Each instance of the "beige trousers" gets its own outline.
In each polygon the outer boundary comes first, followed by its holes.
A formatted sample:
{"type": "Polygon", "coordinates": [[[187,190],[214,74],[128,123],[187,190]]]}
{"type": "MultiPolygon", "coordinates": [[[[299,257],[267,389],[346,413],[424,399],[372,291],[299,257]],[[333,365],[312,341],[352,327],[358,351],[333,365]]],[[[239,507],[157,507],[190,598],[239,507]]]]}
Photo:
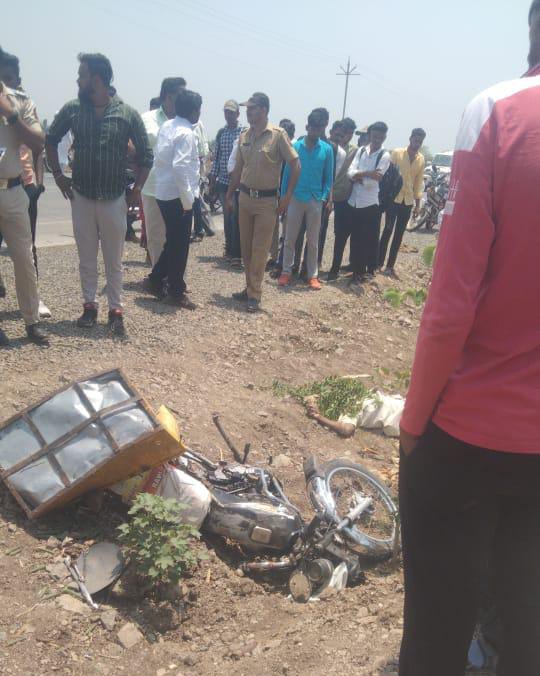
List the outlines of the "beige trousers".
{"type": "Polygon", "coordinates": [[[166,237],[166,230],[163,218],[155,197],[142,195],[142,199],[146,231],[147,249],[151,261],[152,267],[156,264],[163,250],[166,237]]]}
{"type": "Polygon", "coordinates": [[[248,297],[260,300],[262,293],[262,284],[264,277],[268,254],[271,246],[273,233],[275,228],[277,215],[277,197],[254,199],[241,192],[239,198],[239,222],[241,251],[244,264],[248,297]]]}
{"type": "Polygon", "coordinates": [[[27,326],[37,323],[39,319],[39,299],[38,295],[36,271],[34,264],[32,250],[32,238],[28,210],[29,200],[22,186],[18,186],[7,190],[0,190],[0,231],[7,245],[9,253],[14,265],[16,292],[20,310],[23,318],[27,326]]]}
{"type": "Polygon", "coordinates": [[[71,202],[73,229],[79,256],[79,270],[84,303],[96,303],[98,280],[97,256],[100,242],[107,280],[107,293],[109,309],[121,309],[122,280],[123,276],[122,260],[127,224],[127,203],[124,195],[112,200],[91,200],[74,191],[74,197],[71,202]]]}

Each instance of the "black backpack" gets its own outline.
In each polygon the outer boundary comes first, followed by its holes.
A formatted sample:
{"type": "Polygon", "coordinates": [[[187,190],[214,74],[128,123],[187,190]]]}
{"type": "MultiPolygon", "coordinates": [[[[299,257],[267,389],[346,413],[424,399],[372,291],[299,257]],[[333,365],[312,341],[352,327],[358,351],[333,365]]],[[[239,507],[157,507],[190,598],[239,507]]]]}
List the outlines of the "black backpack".
{"type": "MultiPolygon", "coordinates": [[[[391,161],[389,168],[385,173],[379,185],[379,204],[382,212],[385,212],[391,205],[403,187],[403,180],[399,168],[391,161]]],[[[377,158],[375,169],[378,167],[383,155],[386,150],[382,149],[377,158]]],[[[366,151],[365,146],[362,150],[362,154],[366,151]]]]}

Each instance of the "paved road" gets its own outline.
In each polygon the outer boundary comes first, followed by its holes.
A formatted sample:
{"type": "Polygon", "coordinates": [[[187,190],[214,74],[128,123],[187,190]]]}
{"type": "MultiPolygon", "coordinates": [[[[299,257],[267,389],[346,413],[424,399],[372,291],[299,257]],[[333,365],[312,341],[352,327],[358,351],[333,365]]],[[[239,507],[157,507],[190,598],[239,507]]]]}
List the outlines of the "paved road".
{"type": "MultiPolygon", "coordinates": [[[[45,181],[46,192],[40,197],[38,205],[37,247],[56,246],[74,243],[71,219],[71,212],[69,202],[63,198],[54,181],[51,174],[45,174],[45,181]]],[[[221,216],[213,216],[215,229],[219,231],[223,229],[221,216]]],[[[141,227],[138,221],[134,226],[136,231],[141,227]]]]}
{"type": "Polygon", "coordinates": [[[45,182],[46,191],[40,198],[38,204],[38,219],[36,243],[38,247],[74,244],[74,242],[71,219],[71,212],[69,204],[62,196],[55,184],[51,174],[45,174],[45,182]]]}

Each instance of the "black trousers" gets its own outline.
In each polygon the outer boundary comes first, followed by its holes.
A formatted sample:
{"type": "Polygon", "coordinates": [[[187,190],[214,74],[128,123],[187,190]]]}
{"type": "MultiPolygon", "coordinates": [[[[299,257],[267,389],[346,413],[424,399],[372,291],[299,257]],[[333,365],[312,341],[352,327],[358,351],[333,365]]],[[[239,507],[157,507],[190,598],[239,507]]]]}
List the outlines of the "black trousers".
{"type": "Polygon", "coordinates": [[[193,210],[184,211],[180,198],[166,201],[157,200],[166,228],[166,239],[163,251],[149,276],[152,281],[158,284],[168,280],[168,291],[171,296],[178,297],[182,296],[186,290],[186,284],[184,278],[189,252],[193,210]]]}
{"type": "Polygon", "coordinates": [[[335,236],[333,256],[333,260],[331,268],[332,273],[339,273],[343,258],[344,250],[350,235],[350,223],[347,217],[347,211],[348,205],[347,200],[334,202],[334,230],[335,236]]]}
{"type": "Polygon", "coordinates": [[[377,268],[378,260],[379,230],[380,230],[381,214],[380,207],[376,205],[363,208],[353,208],[347,202],[346,211],[346,218],[349,222],[351,254],[351,261],[354,275],[362,275],[367,272],[373,274],[377,268]]]}
{"type": "Polygon", "coordinates": [[[401,648],[399,676],[463,676],[483,589],[488,581],[493,580],[497,610],[502,623],[502,632],[498,676],[535,676],[540,674],[540,453],[533,455],[496,452],[473,446],[457,440],[431,423],[410,457],[401,456],[399,486],[405,584],[404,634],[401,648]]]}
{"type": "Polygon", "coordinates": [[[409,206],[403,203],[399,204],[393,203],[386,213],[386,221],[379,245],[379,267],[383,266],[385,262],[388,244],[393,231],[394,233],[387,265],[388,269],[393,269],[395,265],[405,230],[409,221],[412,209],[412,205],[409,206]]]}

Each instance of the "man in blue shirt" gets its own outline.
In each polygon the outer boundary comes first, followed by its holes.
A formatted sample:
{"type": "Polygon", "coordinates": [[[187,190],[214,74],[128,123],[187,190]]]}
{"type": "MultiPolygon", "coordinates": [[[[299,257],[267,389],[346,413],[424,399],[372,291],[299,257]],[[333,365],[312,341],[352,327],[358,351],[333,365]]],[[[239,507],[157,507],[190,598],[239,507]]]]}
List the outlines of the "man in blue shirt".
{"type": "MultiPolygon", "coordinates": [[[[306,129],[307,135],[293,144],[300,158],[301,166],[301,173],[287,212],[287,227],[284,246],[283,271],[279,279],[279,285],[284,287],[290,284],[295,252],[295,246],[304,216],[306,220],[307,246],[307,278],[309,287],[315,290],[322,289],[318,277],[318,252],[323,202],[328,199],[332,187],[334,159],[332,147],[321,139],[325,129],[325,121],[321,115],[314,111],[309,115],[306,129]]],[[[290,172],[287,165],[283,178],[282,195],[287,192],[290,172]]]]}

